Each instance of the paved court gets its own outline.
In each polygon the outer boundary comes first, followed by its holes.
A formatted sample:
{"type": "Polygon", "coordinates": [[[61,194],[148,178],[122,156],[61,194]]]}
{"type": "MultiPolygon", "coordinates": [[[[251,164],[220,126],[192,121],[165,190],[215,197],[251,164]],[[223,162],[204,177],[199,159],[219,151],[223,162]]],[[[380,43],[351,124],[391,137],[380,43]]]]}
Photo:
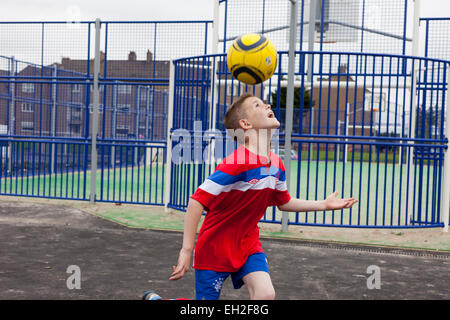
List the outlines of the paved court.
{"type": "MultiPolygon", "coordinates": [[[[165,297],[194,298],[194,275],[192,271],[181,280],[174,282],[167,280],[176,261],[183,236],[178,232],[166,232],[127,228],[82,211],[68,207],[52,205],[3,201],[0,205],[0,299],[140,299],[141,293],[150,287],[165,297]],[[72,274],[67,273],[67,268],[72,265],[79,266],[81,274],[81,288],[69,290],[66,281],[72,274]]],[[[263,239],[262,243],[268,257],[277,299],[292,299],[299,300],[322,299],[450,299],[450,254],[424,251],[410,251],[320,243],[263,239]],[[378,266],[380,271],[380,289],[369,290],[367,286],[368,278],[372,275],[366,272],[369,266],[378,266]]],[[[225,282],[222,299],[248,299],[247,289],[233,290],[230,278],[225,282]]]]}

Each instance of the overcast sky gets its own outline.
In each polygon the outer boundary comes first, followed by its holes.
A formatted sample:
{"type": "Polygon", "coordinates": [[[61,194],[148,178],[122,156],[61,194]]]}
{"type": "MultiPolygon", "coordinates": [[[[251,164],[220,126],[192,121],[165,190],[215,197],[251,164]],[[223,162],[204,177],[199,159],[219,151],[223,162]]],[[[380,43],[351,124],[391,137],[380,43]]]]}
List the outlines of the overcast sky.
{"type": "MultiPolygon", "coordinates": [[[[170,20],[213,20],[213,4],[215,0],[127,0],[123,1],[111,0],[0,0],[0,21],[93,21],[98,17],[104,21],[147,21],[170,20]]],[[[22,25],[18,35],[4,26],[5,31],[1,40],[3,44],[1,54],[36,63],[41,62],[41,54],[36,50],[40,45],[40,36],[36,36],[22,25]],[[11,48],[7,49],[9,43],[11,48]],[[34,52],[34,56],[29,55],[34,52]]],[[[52,28],[48,27],[46,31],[46,40],[49,44],[46,53],[45,64],[60,60],[62,56],[74,56],[74,52],[78,49],[84,54],[86,50],[76,43],[74,33],[72,33],[70,45],[65,45],[66,52],[59,49],[53,56],[49,53],[57,41],[50,40],[57,36],[51,33],[52,28]]],[[[450,17],[450,0],[421,0],[421,17],[450,17]]],[[[132,38],[123,36],[121,41],[128,51],[124,53],[117,51],[123,57],[131,49],[139,51],[138,46],[125,43],[132,38]]],[[[153,48],[152,44],[146,44],[139,53],[140,60],[148,48],[153,48]]],[[[238,19],[245,17],[245,13],[239,12],[238,19]]],[[[80,43],[86,38],[84,33],[80,37],[80,43]]],[[[241,23],[252,21],[251,16],[241,23]]],[[[61,37],[67,34],[56,30],[61,37]]],[[[272,0],[269,4],[272,6],[277,3],[272,0]]],[[[158,58],[163,57],[160,49],[158,58]]],[[[288,0],[276,0],[282,2],[288,3],[288,0]]],[[[150,34],[148,42],[154,38],[150,34]]],[[[188,31],[191,35],[198,33],[188,31]]],[[[385,21],[390,24],[396,21],[385,21]]],[[[412,8],[408,7],[411,15],[412,8]]],[[[182,44],[179,48],[186,48],[182,44]]],[[[184,53],[188,56],[193,53],[184,53]]],[[[211,32],[207,35],[211,38],[211,32]]],[[[39,33],[40,28],[36,28],[39,33]]],[[[244,2],[249,0],[240,0],[244,2]]]]}
{"type": "Polygon", "coordinates": [[[127,0],[123,1],[111,0],[6,0],[2,0],[0,6],[0,21],[33,21],[48,20],[65,21],[70,20],[71,17],[79,15],[82,20],[93,20],[98,17],[103,20],[174,20],[178,19],[185,20],[205,20],[212,19],[213,0],[127,0]]]}
{"type": "MultiPolygon", "coordinates": [[[[128,0],[124,1],[108,0],[2,0],[0,6],[0,21],[32,21],[49,20],[66,21],[73,17],[79,16],[81,20],[93,20],[97,17],[103,20],[194,20],[207,20],[212,19],[213,9],[213,0],[128,0]]],[[[450,17],[450,0],[421,0],[421,17],[450,17]]]]}

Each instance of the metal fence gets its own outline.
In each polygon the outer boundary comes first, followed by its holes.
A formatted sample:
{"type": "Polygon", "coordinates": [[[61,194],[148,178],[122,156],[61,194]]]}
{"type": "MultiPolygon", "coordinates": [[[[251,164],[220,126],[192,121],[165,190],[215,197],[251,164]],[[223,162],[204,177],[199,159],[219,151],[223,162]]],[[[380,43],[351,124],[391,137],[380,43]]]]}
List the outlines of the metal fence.
{"type": "MultiPolygon", "coordinates": [[[[303,199],[323,199],[336,190],[344,197],[356,197],[360,202],[349,210],[322,212],[290,213],[289,223],[297,225],[392,228],[436,227],[443,226],[442,204],[444,151],[448,142],[445,131],[445,102],[448,98],[448,61],[397,55],[358,53],[311,52],[297,51],[294,89],[301,97],[310,96],[308,100],[299,99],[294,106],[295,114],[291,139],[294,152],[290,162],[290,195],[303,199]],[[306,59],[312,59],[316,65],[310,82],[306,59]],[[333,61],[339,61],[344,68],[333,68],[333,61]]],[[[224,54],[174,60],[174,98],[171,149],[179,151],[177,164],[172,161],[169,207],[185,210],[190,195],[214,170],[216,166],[234,147],[223,128],[217,125],[223,123],[225,107],[245,91],[250,91],[271,103],[277,117],[282,123],[273,145],[277,151],[283,149],[286,139],[284,110],[276,96],[286,84],[282,79],[287,70],[281,66],[269,82],[256,86],[245,86],[239,83],[222,67],[226,62],[224,54]],[[202,96],[194,103],[186,103],[186,98],[192,98],[202,96]]],[[[263,221],[281,223],[281,212],[274,208],[267,211],[263,221]]],[[[287,58],[288,52],[279,52],[279,62],[287,58]]]]}
{"type": "MultiPolygon", "coordinates": [[[[414,1],[410,0],[391,1],[387,0],[301,0],[298,6],[297,42],[298,46],[295,50],[314,51],[330,51],[399,54],[411,54],[411,47],[412,37],[406,25],[412,26],[412,10],[414,1]],[[314,28],[310,28],[310,21],[314,21],[314,28]]],[[[221,10],[224,21],[220,39],[222,53],[226,51],[236,37],[245,33],[261,33],[266,35],[275,45],[279,51],[288,50],[289,40],[289,30],[290,2],[274,0],[251,0],[247,1],[235,0],[222,0],[221,5],[221,10]]]]}
{"type": "Polygon", "coordinates": [[[169,74],[169,60],[191,54],[205,54],[210,50],[211,21],[101,21],[97,26],[93,20],[73,23],[59,22],[0,22],[0,37],[3,43],[0,54],[0,194],[86,200],[139,203],[163,205],[164,201],[164,165],[166,157],[167,117],[169,74]],[[98,78],[93,70],[98,61],[98,78]]]}
{"type": "Polygon", "coordinates": [[[424,30],[424,56],[434,58],[442,59],[446,60],[450,60],[450,49],[447,44],[450,42],[450,35],[448,31],[450,30],[450,18],[427,18],[423,17],[425,18],[420,18],[421,26],[424,30]]]}
{"type": "MultiPolygon", "coordinates": [[[[223,121],[227,107],[244,92],[249,91],[271,103],[282,125],[273,140],[274,151],[290,162],[290,194],[303,199],[320,199],[337,189],[341,196],[354,196],[361,200],[352,210],[290,214],[288,223],[302,225],[391,228],[414,227],[433,227],[445,225],[445,208],[450,194],[444,173],[444,161],[448,142],[446,108],[448,97],[448,61],[442,60],[448,19],[421,19],[425,26],[425,58],[408,56],[414,51],[411,33],[413,0],[390,1],[386,0],[303,0],[298,5],[297,44],[295,58],[293,131],[287,135],[286,106],[282,105],[280,97],[287,88],[290,2],[270,0],[221,0],[217,2],[222,30],[212,21],[165,21],[0,22],[0,190],[0,194],[82,200],[155,204],[185,210],[189,197],[220,161],[237,146],[226,137],[223,121]],[[232,79],[228,71],[224,54],[210,55],[217,47],[225,52],[235,36],[249,32],[265,33],[274,42],[279,52],[277,73],[266,83],[256,86],[247,86],[232,79]],[[294,151],[284,156],[288,144],[294,151]]],[[[283,215],[274,208],[265,213],[264,222],[280,223],[283,215]]]]}

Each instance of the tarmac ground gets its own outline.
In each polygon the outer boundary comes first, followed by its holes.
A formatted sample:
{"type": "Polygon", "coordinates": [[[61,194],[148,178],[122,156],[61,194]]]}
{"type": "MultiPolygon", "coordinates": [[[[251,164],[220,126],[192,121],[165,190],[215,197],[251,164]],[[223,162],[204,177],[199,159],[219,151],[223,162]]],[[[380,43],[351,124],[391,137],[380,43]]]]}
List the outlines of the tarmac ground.
{"type": "MultiPolygon", "coordinates": [[[[182,240],[182,233],[132,228],[121,225],[84,211],[68,206],[14,201],[2,201],[0,208],[0,300],[139,300],[146,289],[153,289],[166,299],[179,297],[194,299],[194,274],[192,270],[180,281],[168,281],[169,276],[177,259],[182,240]],[[77,273],[81,277],[78,285],[73,275],[77,273]]],[[[450,253],[427,250],[418,250],[297,240],[269,239],[264,237],[261,241],[268,258],[271,275],[276,293],[276,299],[289,300],[336,300],[349,299],[378,300],[429,299],[450,300],[450,253]]],[[[224,282],[221,299],[230,300],[249,299],[245,286],[239,290],[233,289],[230,278],[224,282]]]]}

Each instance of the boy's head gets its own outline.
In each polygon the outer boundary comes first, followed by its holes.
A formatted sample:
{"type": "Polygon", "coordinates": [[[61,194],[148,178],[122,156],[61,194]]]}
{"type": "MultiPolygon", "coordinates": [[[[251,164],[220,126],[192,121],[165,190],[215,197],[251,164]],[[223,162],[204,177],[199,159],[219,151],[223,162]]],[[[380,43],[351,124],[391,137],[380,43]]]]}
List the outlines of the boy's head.
{"type": "Polygon", "coordinates": [[[258,130],[261,129],[274,129],[279,128],[280,124],[272,110],[270,105],[265,103],[257,97],[249,93],[245,93],[236,100],[226,112],[224,122],[227,130],[240,130],[246,131],[250,129],[258,130]]]}

